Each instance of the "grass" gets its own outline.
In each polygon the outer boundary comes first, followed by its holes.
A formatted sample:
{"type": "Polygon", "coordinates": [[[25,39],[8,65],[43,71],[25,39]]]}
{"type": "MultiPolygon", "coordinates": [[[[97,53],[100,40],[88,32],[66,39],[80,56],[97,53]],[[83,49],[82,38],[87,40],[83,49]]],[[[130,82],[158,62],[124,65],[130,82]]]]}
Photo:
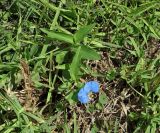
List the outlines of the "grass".
{"type": "Polygon", "coordinates": [[[140,132],[151,133],[159,132],[160,120],[160,44],[160,9],[158,0],[125,1],[111,0],[93,0],[81,1],[63,0],[55,2],[51,0],[1,0],[0,3],[0,119],[0,132],[7,133],[13,132],[36,133],[44,132],[51,133],[61,132],[68,133],[90,133],[105,132],[114,133],[121,132],[136,133],[140,132]],[[84,83],[91,80],[97,80],[100,84],[100,90],[99,94],[92,95],[92,100],[86,105],[81,104],[77,99],[77,94],[80,88],[84,87],[84,83]]]}

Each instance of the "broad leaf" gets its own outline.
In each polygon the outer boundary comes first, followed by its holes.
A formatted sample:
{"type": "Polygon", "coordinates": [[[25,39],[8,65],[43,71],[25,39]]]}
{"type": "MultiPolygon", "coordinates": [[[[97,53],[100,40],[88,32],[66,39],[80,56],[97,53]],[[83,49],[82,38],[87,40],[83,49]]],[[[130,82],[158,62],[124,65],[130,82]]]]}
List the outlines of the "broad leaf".
{"type": "Polygon", "coordinates": [[[87,46],[83,46],[85,45],[81,46],[81,51],[80,52],[83,59],[96,60],[100,60],[101,58],[99,54],[93,49],[87,46]]]}
{"type": "Polygon", "coordinates": [[[100,60],[101,58],[99,54],[93,49],[87,46],[81,45],[83,46],[79,46],[79,47],[75,49],[74,47],[75,54],[76,53],[70,66],[70,74],[73,80],[76,80],[77,78],[77,76],[80,72],[79,73],[80,69],[81,59],[96,60],[100,60]]]}
{"type": "Polygon", "coordinates": [[[106,94],[102,91],[100,96],[99,97],[99,103],[103,105],[105,105],[106,104],[108,100],[106,94]]]}
{"type": "Polygon", "coordinates": [[[74,35],[74,39],[75,43],[79,43],[79,42],[83,41],[84,37],[92,30],[95,25],[96,24],[92,24],[90,25],[84,26],[79,29],[74,35]]]}

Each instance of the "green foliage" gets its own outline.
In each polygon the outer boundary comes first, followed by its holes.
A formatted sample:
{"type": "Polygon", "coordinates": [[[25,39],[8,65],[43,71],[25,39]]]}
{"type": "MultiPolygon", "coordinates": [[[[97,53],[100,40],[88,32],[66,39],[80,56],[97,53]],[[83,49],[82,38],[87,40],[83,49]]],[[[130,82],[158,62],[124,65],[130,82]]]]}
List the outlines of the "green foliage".
{"type": "Polygon", "coordinates": [[[76,76],[78,76],[78,72],[80,71],[80,67],[81,63],[80,65],[82,59],[98,60],[100,59],[99,53],[98,55],[97,52],[87,46],[82,46],[84,45],[77,47],[75,49],[75,55],[70,66],[70,73],[73,80],[75,80],[80,79],[76,76]]]}
{"type": "Polygon", "coordinates": [[[74,35],[74,40],[76,44],[81,42],[82,40],[83,42],[84,36],[85,38],[87,34],[92,30],[95,25],[93,24],[91,25],[89,25],[81,27],[74,35]]]}
{"type": "Polygon", "coordinates": [[[47,34],[47,36],[53,39],[56,39],[60,41],[63,41],[68,43],[73,44],[73,36],[71,35],[59,32],[54,32],[48,31],[45,29],[41,29],[43,32],[47,34]]]}
{"type": "Polygon", "coordinates": [[[65,0],[53,2],[55,0],[1,0],[0,3],[0,118],[0,131],[5,133],[14,132],[34,133],[35,132],[72,132],[77,133],[84,132],[123,132],[140,132],[153,133],[159,131],[160,121],[160,108],[159,104],[160,100],[160,49],[159,45],[160,33],[160,4],[159,0],[124,1],[116,0],[93,0],[81,1],[65,0]],[[90,103],[86,105],[81,105],[77,99],[78,90],[83,87],[84,82],[95,79],[100,83],[100,92],[90,97],[90,103]],[[25,109],[25,105],[22,104],[20,98],[24,98],[28,95],[23,94],[28,84],[33,87],[36,94],[32,94],[33,100],[39,98],[34,106],[29,110],[25,109]],[[21,61],[24,60],[29,69],[29,73],[24,73],[21,61]],[[26,82],[31,80],[31,84],[26,82]]]}

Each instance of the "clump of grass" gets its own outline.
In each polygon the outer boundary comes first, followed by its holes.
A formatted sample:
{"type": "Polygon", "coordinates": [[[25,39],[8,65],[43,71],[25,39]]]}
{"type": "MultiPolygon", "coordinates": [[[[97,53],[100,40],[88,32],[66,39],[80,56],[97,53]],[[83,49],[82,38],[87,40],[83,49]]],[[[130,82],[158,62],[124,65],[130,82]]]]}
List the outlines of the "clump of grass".
{"type": "Polygon", "coordinates": [[[4,0],[0,2],[0,93],[0,132],[68,132],[94,132],[159,132],[159,107],[160,71],[160,49],[159,41],[160,37],[159,6],[159,1],[107,1],[103,0],[95,1],[70,1],[26,0],[20,1],[4,0]],[[77,100],[77,94],[80,88],[84,87],[84,83],[91,80],[97,80],[100,84],[100,92],[92,97],[90,103],[83,105],[77,100]]]}

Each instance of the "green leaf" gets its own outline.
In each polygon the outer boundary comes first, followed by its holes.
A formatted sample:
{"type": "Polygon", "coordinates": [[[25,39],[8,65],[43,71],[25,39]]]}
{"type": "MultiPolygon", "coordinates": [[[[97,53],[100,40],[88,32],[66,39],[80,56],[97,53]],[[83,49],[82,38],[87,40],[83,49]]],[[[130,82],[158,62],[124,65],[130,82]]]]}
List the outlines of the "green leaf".
{"type": "Polygon", "coordinates": [[[151,126],[149,125],[146,130],[145,133],[151,133],[151,126]]]}
{"type": "Polygon", "coordinates": [[[74,133],[78,133],[78,129],[77,120],[76,121],[77,117],[77,116],[75,112],[74,111],[73,117],[74,115],[74,133]]]}
{"type": "Polygon", "coordinates": [[[53,11],[57,11],[58,10],[65,12],[71,12],[69,10],[61,9],[60,9],[54,5],[49,2],[50,1],[44,0],[40,0],[40,1],[45,7],[49,8],[53,11]]]}
{"type": "Polygon", "coordinates": [[[96,125],[94,125],[91,130],[91,133],[97,133],[99,130],[96,125]]]}
{"type": "Polygon", "coordinates": [[[42,28],[41,27],[41,31],[47,34],[47,36],[53,39],[57,39],[57,40],[66,42],[71,44],[75,43],[73,41],[73,36],[72,35],[60,32],[47,31],[49,30],[42,28]]]}
{"type": "Polygon", "coordinates": [[[155,13],[155,15],[160,17],[160,12],[159,11],[155,11],[154,15],[155,13]]]}
{"type": "MultiPolygon", "coordinates": [[[[152,123],[151,133],[156,133],[157,129],[156,127],[159,126],[155,123],[152,123]]],[[[159,120],[158,119],[158,121],[159,121],[159,120]]]]}
{"type": "Polygon", "coordinates": [[[157,2],[154,1],[144,4],[137,8],[133,10],[130,14],[131,15],[135,17],[141,14],[150,9],[155,7],[157,5],[155,4],[159,4],[157,2]]]}
{"type": "Polygon", "coordinates": [[[38,44],[33,45],[31,46],[30,55],[32,57],[38,52],[39,48],[38,44]]]}
{"type": "Polygon", "coordinates": [[[98,60],[102,59],[101,58],[99,54],[94,50],[87,46],[86,46],[82,45],[84,46],[80,46],[77,48],[76,46],[76,50],[74,47],[75,54],[76,53],[70,66],[70,74],[73,80],[76,80],[77,76],[80,72],[79,73],[80,67],[81,59],[98,60]]]}
{"type": "Polygon", "coordinates": [[[135,42],[134,38],[130,38],[131,42],[131,43],[135,49],[136,51],[137,56],[140,57],[141,56],[141,52],[139,47],[137,43],[135,42]]]}
{"type": "Polygon", "coordinates": [[[150,30],[155,36],[156,38],[160,39],[159,35],[158,34],[155,30],[152,25],[149,24],[146,20],[142,19],[143,22],[147,25],[150,30]]]}
{"type": "Polygon", "coordinates": [[[129,17],[125,17],[124,15],[124,17],[127,21],[138,29],[145,41],[147,44],[147,39],[145,35],[142,31],[140,25],[136,24],[136,22],[133,18],[129,17]]]}
{"type": "Polygon", "coordinates": [[[118,130],[119,122],[117,118],[116,119],[114,126],[114,133],[118,133],[118,130]]]}
{"type": "Polygon", "coordinates": [[[153,82],[153,86],[155,86],[152,88],[157,88],[160,84],[160,72],[158,73],[157,73],[153,79],[151,81],[153,82]]]}
{"type": "Polygon", "coordinates": [[[70,66],[70,74],[72,79],[75,80],[77,79],[77,76],[80,69],[81,53],[80,50],[81,52],[81,46],[79,46],[76,51],[76,53],[74,57],[70,66]]]}
{"type": "Polygon", "coordinates": [[[13,71],[11,70],[16,71],[17,67],[18,69],[18,64],[14,63],[2,63],[4,64],[0,64],[0,72],[5,70],[6,71],[13,71]]]}
{"type": "Polygon", "coordinates": [[[77,101],[77,92],[71,91],[66,97],[65,95],[65,99],[69,101],[68,102],[71,104],[69,105],[74,105],[77,101]]]}
{"type": "Polygon", "coordinates": [[[131,121],[139,120],[138,119],[138,115],[134,112],[130,112],[128,116],[131,121]]]}
{"type": "Polygon", "coordinates": [[[66,55],[68,51],[64,51],[60,52],[60,53],[56,55],[56,61],[58,64],[62,64],[64,60],[65,56],[66,55]]]}
{"type": "Polygon", "coordinates": [[[33,114],[28,112],[24,112],[24,114],[32,118],[38,122],[40,123],[44,123],[45,121],[41,118],[33,114]]]}
{"type": "Polygon", "coordinates": [[[106,104],[108,100],[106,95],[102,90],[102,92],[99,97],[99,103],[103,105],[105,105],[106,104]]]}
{"type": "Polygon", "coordinates": [[[56,70],[57,69],[65,70],[67,67],[67,65],[66,64],[63,64],[55,66],[56,70]]]}
{"type": "Polygon", "coordinates": [[[144,70],[145,66],[145,60],[142,58],[140,58],[137,65],[136,66],[135,71],[144,70]]]}
{"type": "Polygon", "coordinates": [[[81,46],[81,50],[80,53],[83,59],[96,60],[100,60],[101,58],[99,54],[93,49],[87,46],[83,46],[85,45],[81,46]]]}
{"type": "Polygon", "coordinates": [[[79,42],[83,41],[84,37],[88,34],[89,34],[89,33],[93,28],[95,25],[96,24],[92,24],[90,25],[84,26],[79,29],[74,35],[74,39],[75,43],[81,43],[79,42]]]}
{"type": "Polygon", "coordinates": [[[89,74],[93,76],[94,77],[101,77],[105,78],[105,76],[104,75],[97,72],[93,72],[93,70],[88,66],[83,64],[82,63],[81,68],[86,74],[89,74]]]}

